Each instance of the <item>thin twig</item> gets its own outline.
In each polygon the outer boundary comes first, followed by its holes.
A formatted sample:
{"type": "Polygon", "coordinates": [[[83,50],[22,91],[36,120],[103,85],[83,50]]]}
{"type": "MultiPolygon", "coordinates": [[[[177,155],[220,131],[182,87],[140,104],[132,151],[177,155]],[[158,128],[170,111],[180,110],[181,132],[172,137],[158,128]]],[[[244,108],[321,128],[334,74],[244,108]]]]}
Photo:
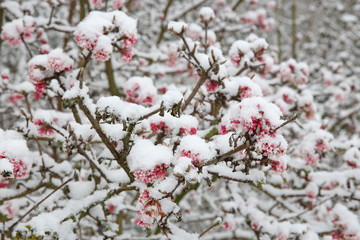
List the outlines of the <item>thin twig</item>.
{"type": "Polygon", "coordinates": [[[52,7],[50,15],[49,20],[47,24],[49,26],[51,24],[53,16],[55,10],[55,6],[53,7],[52,7]]]}
{"type": "Polygon", "coordinates": [[[234,6],[232,8],[233,11],[236,11],[237,7],[245,0],[238,0],[234,6]]]}
{"type": "Polygon", "coordinates": [[[244,183],[254,183],[254,181],[245,179],[239,179],[226,176],[222,175],[219,174],[219,173],[211,171],[207,171],[208,173],[220,178],[222,178],[233,181],[244,183]]]}
{"type": "Polygon", "coordinates": [[[23,32],[22,34],[20,34],[21,39],[25,46],[31,58],[33,57],[33,55],[30,49],[23,36],[23,32]]]}
{"type": "Polygon", "coordinates": [[[296,120],[301,114],[299,113],[297,113],[294,115],[289,119],[283,123],[281,125],[270,131],[270,133],[272,133],[283,127],[289,123],[296,120]]]}
{"type": "Polygon", "coordinates": [[[155,114],[161,111],[162,108],[161,107],[157,109],[156,109],[153,111],[139,118],[139,121],[146,119],[155,114]]]}
{"type": "Polygon", "coordinates": [[[9,227],[8,231],[10,232],[19,222],[29,214],[35,209],[42,203],[57,191],[60,189],[69,182],[73,180],[73,178],[70,178],[65,182],[55,189],[49,194],[39,202],[35,205],[23,215],[13,224],[9,227]]]}
{"type": "Polygon", "coordinates": [[[217,226],[219,226],[219,222],[216,222],[212,225],[202,233],[199,235],[199,239],[200,238],[203,236],[213,228],[217,226]]]}
{"type": "Polygon", "coordinates": [[[245,143],[241,145],[217,157],[216,157],[209,161],[204,164],[203,166],[207,166],[211,165],[216,164],[221,161],[234,154],[235,153],[245,149],[249,146],[247,145],[249,144],[245,143]]]}

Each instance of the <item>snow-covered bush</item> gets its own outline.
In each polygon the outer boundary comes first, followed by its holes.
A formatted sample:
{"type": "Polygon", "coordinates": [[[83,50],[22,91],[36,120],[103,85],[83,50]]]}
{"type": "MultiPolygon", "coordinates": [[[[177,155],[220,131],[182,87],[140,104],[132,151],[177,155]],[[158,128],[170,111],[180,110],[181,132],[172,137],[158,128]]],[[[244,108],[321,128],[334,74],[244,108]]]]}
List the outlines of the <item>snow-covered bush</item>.
{"type": "MultiPolygon", "coordinates": [[[[353,36],[359,29],[357,12],[351,13],[349,6],[337,0],[331,0],[326,6],[307,1],[203,0],[194,1],[106,0],[77,1],[54,0],[48,1],[32,0],[24,1],[4,0],[0,6],[1,29],[0,110],[0,232],[2,239],[270,239],[360,239],[360,193],[359,81],[355,47],[359,40],[353,36]],[[305,19],[313,19],[315,9],[319,9],[331,27],[327,36],[321,27],[309,33],[305,19]],[[340,31],[335,48],[320,46],[315,50],[310,43],[314,36],[323,34],[322,42],[335,35],[334,31],[340,31]],[[338,46],[348,44],[354,48],[343,49],[338,46]],[[339,17],[331,17],[335,10],[339,12],[339,17]]],[[[352,8],[359,10],[359,3],[352,8]]]]}

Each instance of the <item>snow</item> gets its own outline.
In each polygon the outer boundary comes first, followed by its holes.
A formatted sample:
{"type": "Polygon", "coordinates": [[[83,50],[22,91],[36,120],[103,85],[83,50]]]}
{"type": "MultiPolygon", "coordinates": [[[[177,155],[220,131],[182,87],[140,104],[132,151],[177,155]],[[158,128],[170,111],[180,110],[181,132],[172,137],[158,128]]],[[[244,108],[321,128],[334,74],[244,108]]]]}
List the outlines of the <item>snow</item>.
{"type": "Polygon", "coordinates": [[[168,29],[169,30],[175,34],[179,35],[187,30],[188,26],[187,24],[183,22],[169,21],[168,26],[167,25],[168,29]]]}
{"type": "Polygon", "coordinates": [[[82,182],[72,182],[68,183],[69,191],[69,195],[72,199],[79,200],[84,198],[87,196],[88,196],[94,191],[95,187],[95,183],[92,181],[86,181],[82,182]]]}
{"type": "Polygon", "coordinates": [[[179,228],[175,225],[170,222],[168,224],[169,229],[170,229],[172,234],[169,236],[170,240],[185,240],[183,239],[190,240],[197,240],[199,239],[199,235],[197,234],[192,234],[187,232],[182,229],[179,228]]]}
{"type": "Polygon", "coordinates": [[[200,18],[201,18],[203,22],[207,22],[208,23],[214,19],[215,18],[215,14],[213,9],[209,7],[202,7],[199,12],[200,18]]]}
{"type": "Polygon", "coordinates": [[[180,91],[176,90],[168,90],[161,98],[161,99],[163,102],[164,107],[167,109],[171,109],[173,106],[174,105],[179,103],[184,97],[182,93],[180,91]]]}
{"type": "Polygon", "coordinates": [[[120,121],[123,120],[137,121],[140,118],[150,112],[152,111],[140,105],[123,101],[120,97],[114,96],[110,96],[112,97],[104,97],[100,98],[96,104],[97,111],[100,113],[107,113],[112,114],[117,117],[120,121]]]}
{"type": "Polygon", "coordinates": [[[219,163],[219,164],[212,166],[206,167],[207,172],[212,172],[217,173],[221,178],[221,176],[228,177],[241,181],[266,182],[265,181],[265,176],[263,171],[256,169],[250,169],[248,175],[238,171],[233,173],[233,169],[232,169],[228,167],[223,163],[219,163]]]}
{"type": "Polygon", "coordinates": [[[13,171],[13,166],[10,162],[9,159],[5,158],[1,158],[0,163],[0,173],[2,174],[4,172],[9,172],[11,175],[13,171]]]}
{"type": "Polygon", "coordinates": [[[154,145],[150,140],[142,139],[137,139],[134,144],[128,156],[128,162],[130,169],[134,171],[138,169],[144,170],[148,170],[152,169],[157,165],[164,164],[169,165],[173,158],[172,150],[167,147],[159,145],[154,145]]]}

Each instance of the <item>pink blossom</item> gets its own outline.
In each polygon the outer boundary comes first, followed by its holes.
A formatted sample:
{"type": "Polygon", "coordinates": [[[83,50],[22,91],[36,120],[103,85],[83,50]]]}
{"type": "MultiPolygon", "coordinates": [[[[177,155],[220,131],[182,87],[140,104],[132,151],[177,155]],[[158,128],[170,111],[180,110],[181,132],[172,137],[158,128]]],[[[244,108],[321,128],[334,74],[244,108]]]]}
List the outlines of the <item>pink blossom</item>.
{"type": "Polygon", "coordinates": [[[133,46],[137,40],[136,38],[132,36],[133,37],[128,37],[124,39],[124,45],[125,49],[127,49],[133,47],[133,46]]]}
{"type": "Polygon", "coordinates": [[[116,206],[110,203],[108,206],[109,213],[112,214],[114,211],[116,207],[116,206]]]}
{"type": "Polygon", "coordinates": [[[122,52],[121,55],[121,57],[122,55],[121,60],[126,63],[130,63],[132,60],[133,52],[132,54],[132,49],[130,48],[126,49],[124,49],[126,50],[122,52]]]}
{"type": "Polygon", "coordinates": [[[110,53],[105,51],[104,49],[100,49],[96,51],[93,56],[94,56],[95,59],[99,61],[108,61],[106,60],[110,59],[110,53]]]}
{"type": "Polygon", "coordinates": [[[48,54],[50,51],[50,46],[48,44],[44,44],[40,46],[39,51],[40,54],[48,54]]]}
{"type": "Polygon", "coordinates": [[[180,130],[181,136],[185,136],[189,134],[191,135],[195,135],[197,133],[197,129],[192,127],[192,128],[189,129],[188,127],[181,127],[180,130]]]}
{"type": "Polygon", "coordinates": [[[184,150],[181,151],[180,156],[183,157],[187,157],[191,159],[192,159],[192,163],[197,163],[199,160],[199,155],[201,154],[197,153],[192,153],[189,149],[188,151],[184,149],[184,150]]]}
{"type": "Polygon", "coordinates": [[[34,124],[38,126],[38,128],[37,130],[39,135],[42,136],[49,136],[53,134],[54,134],[54,130],[52,128],[50,124],[45,121],[41,119],[36,119],[35,121],[34,119],[34,124]]]}
{"type": "Polygon", "coordinates": [[[25,39],[27,39],[31,38],[31,36],[35,29],[35,21],[32,17],[28,16],[26,16],[22,19],[16,19],[11,22],[4,24],[1,35],[2,39],[3,40],[7,42],[14,47],[17,47],[21,42],[21,36],[22,34],[25,39]]]}
{"type": "Polygon", "coordinates": [[[148,189],[144,189],[140,194],[138,202],[138,207],[136,223],[137,225],[145,227],[150,228],[154,219],[160,216],[162,217],[166,215],[164,213],[162,210],[160,203],[156,200],[150,197],[148,189]]]}
{"type": "Polygon", "coordinates": [[[103,7],[103,3],[102,0],[92,0],[92,3],[96,6],[94,7],[101,8],[103,7]]]}
{"type": "Polygon", "coordinates": [[[33,94],[34,98],[37,99],[41,99],[42,96],[45,91],[46,87],[46,84],[42,81],[37,81],[33,83],[35,86],[36,93],[33,94]]]}
{"type": "Polygon", "coordinates": [[[241,58],[238,54],[234,54],[230,56],[230,58],[233,64],[237,67],[241,66],[240,65],[241,58]]]}
{"type": "Polygon", "coordinates": [[[72,61],[73,60],[69,61],[66,60],[71,59],[65,55],[61,55],[55,56],[55,53],[52,57],[51,54],[51,52],[49,55],[48,62],[46,66],[48,70],[56,72],[67,71],[71,70],[72,68],[72,61]]]}
{"type": "Polygon", "coordinates": [[[159,122],[161,123],[152,123],[151,122],[150,127],[154,134],[155,134],[159,131],[157,130],[162,130],[162,132],[166,135],[168,132],[168,128],[170,127],[166,126],[165,122],[161,121],[159,122]]]}
{"type": "Polygon", "coordinates": [[[221,125],[219,130],[219,134],[223,135],[227,134],[229,130],[227,129],[225,125],[221,125]]]}
{"type": "MultiPolygon", "coordinates": [[[[24,177],[27,173],[27,167],[22,160],[17,160],[19,159],[10,158],[9,161],[13,166],[13,174],[15,178],[20,178],[24,177]]],[[[1,153],[0,155],[0,159],[4,159],[7,158],[5,153],[1,153]]],[[[2,185],[5,186],[6,186],[6,184],[2,185]]]]}
{"type": "Polygon", "coordinates": [[[217,81],[213,81],[213,80],[208,79],[205,81],[205,85],[208,92],[215,92],[219,89],[219,85],[217,81]]]}
{"type": "Polygon", "coordinates": [[[10,184],[9,182],[4,182],[0,181],[0,189],[3,188],[8,188],[10,184]]]}
{"type": "Polygon", "coordinates": [[[147,171],[140,169],[136,170],[134,173],[135,176],[138,181],[144,183],[153,183],[157,180],[160,179],[164,179],[167,172],[168,165],[164,164],[160,164],[162,165],[156,165],[153,169],[145,170],[147,171]]]}
{"type": "Polygon", "coordinates": [[[18,105],[18,102],[23,99],[24,99],[24,95],[17,93],[13,93],[15,94],[11,94],[9,97],[9,101],[15,105],[18,105]]]}
{"type": "Polygon", "coordinates": [[[116,9],[120,9],[122,7],[124,0],[113,0],[113,8],[116,9]]]}
{"type": "Polygon", "coordinates": [[[319,138],[319,139],[316,140],[316,144],[315,148],[316,152],[320,153],[324,153],[328,151],[329,149],[329,147],[324,140],[319,138]]]}
{"type": "Polygon", "coordinates": [[[222,225],[222,227],[226,230],[232,230],[234,226],[234,223],[225,221],[222,225]]]}
{"type": "Polygon", "coordinates": [[[271,167],[272,171],[279,173],[283,173],[286,169],[286,168],[285,164],[280,162],[281,161],[274,160],[270,160],[271,167]]]}
{"type": "Polygon", "coordinates": [[[75,38],[74,38],[79,47],[86,49],[90,51],[93,50],[93,49],[96,45],[97,40],[99,36],[98,35],[98,34],[93,35],[89,35],[84,33],[81,31],[75,31],[75,38]]]}

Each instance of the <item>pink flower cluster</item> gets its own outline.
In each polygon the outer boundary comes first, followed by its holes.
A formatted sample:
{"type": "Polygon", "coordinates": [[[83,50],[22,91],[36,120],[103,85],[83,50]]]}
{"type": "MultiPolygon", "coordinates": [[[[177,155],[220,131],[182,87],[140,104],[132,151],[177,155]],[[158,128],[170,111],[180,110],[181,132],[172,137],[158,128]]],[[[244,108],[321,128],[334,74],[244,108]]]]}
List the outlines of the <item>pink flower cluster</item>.
{"type": "Polygon", "coordinates": [[[156,134],[159,130],[163,130],[162,131],[165,135],[168,134],[168,128],[170,127],[166,126],[165,122],[161,121],[158,123],[152,123],[151,122],[150,127],[154,134],[156,134]]]}
{"type": "Polygon", "coordinates": [[[30,81],[34,84],[36,91],[35,98],[37,99],[41,98],[44,92],[47,85],[47,80],[56,73],[61,73],[65,71],[70,71],[74,62],[71,58],[64,53],[62,49],[58,48],[59,49],[52,50],[49,54],[39,55],[32,58],[29,62],[29,68],[30,76],[29,74],[30,81]]]}
{"type": "Polygon", "coordinates": [[[17,93],[13,93],[15,94],[11,94],[8,99],[9,99],[9,101],[15,105],[18,105],[18,102],[23,99],[24,99],[24,95],[17,93]]]}
{"type": "Polygon", "coordinates": [[[146,77],[140,78],[142,77],[133,77],[128,80],[128,82],[125,87],[126,101],[129,102],[140,104],[144,106],[151,106],[156,102],[155,98],[157,91],[157,90],[153,85],[153,83],[151,79],[146,77]]]}
{"type": "MultiPolygon", "coordinates": [[[[41,119],[36,119],[35,118],[34,123],[37,127],[38,134],[41,136],[50,136],[54,134],[54,130],[52,129],[51,124],[41,119]]],[[[55,118],[53,122],[57,122],[58,120],[55,118]]]]}
{"type": "Polygon", "coordinates": [[[181,151],[180,156],[183,157],[187,157],[191,159],[192,159],[192,163],[197,163],[199,160],[199,155],[201,154],[197,153],[192,153],[189,149],[188,151],[184,149],[184,150],[181,151]]]}
{"type": "Polygon", "coordinates": [[[281,173],[285,171],[286,170],[286,166],[285,162],[277,160],[270,160],[271,168],[272,171],[277,173],[281,173]]]}
{"type": "Polygon", "coordinates": [[[310,138],[314,135],[310,135],[310,137],[307,143],[303,141],[300,152],[301,156],[305,159],[308,165],[316,165],[319,161],[330,149],[330,144],[331,138],[327,138],[322,136],[320,136],[314,139],[310,138]]]}
{"type": "Polygon", "coordinates": [[[185,127],[181,127],[180,130],[181,136],[186,136],[190,134],[191,135],[195,135],[197,133],[197,129],[193,127],[191,128],[185,127]]]}
{"type": "MultiPolygon", "coordinates": [[[[137,29],[129,29],[134,27],[123,27],[132,25],[136,28],[136,21],[126,16],[123,12],[117,11],[105,13],[94,11],[78,25],[78,29],[74,32],[75,38],[74,38],[79,47],[92,52],[95,59],[99,61],[107,61],[110,57],[113,51],[113,46],[115,46],[120,52],[122,56],[122,60],[127,63],[131,62],[133,53],[132,52],[132,48],[136,41],[135,35],[137,29]],[[94,24],[94,22],[99,22],[99,24],[94,24]]],[[[118,9],[122,6],[123,2],[122,0],[118,0],[113,2],[114,9],[118,9]]],[[[94,5],[99,8],[102,8],[103,4],[102,0],[93,0],[94,5]]]]}
{"type": "Polygon", "coordinates": [[[297,63],[294,59],[291,59],[286,62],[281,63],[280,66],[280,72],[281,78],[283,82],[290,82],[295,84],[296,85],[302,85],[307,83],[308,81],[309,72],[309,68],[307,64],[302,62],[297,63]]]}
{"type": "Polygon", "coordinates": [[[134,173],[135,176],[138,181],[144,183],[153,183],[157,180],[160,179],[164,179],[167,172],[168,165],[164,164],[158,165],[157,165],[152,169],[147,170],[145,171],[141,169],[136,170],[134,173]]]}
{"type": "Polygon", "coordinates": [[[33,31],[34,33],[36,23],[34,19],[30,16],[26,16],[22,19],[18,19],[14,20],[11,22],[7,23],[3,26],[1,35],[2,39],[10,44],[14,47],[16,47],[20,44],[21,40],[21,35],[26,39],[27,39],[31,38],[33,31]]]}
{"type": "Polygon", "coordinates": [[[9,159],[9,161],[13,166],[13,176],[16,178],[20,178],[24,177],[27,173],[27,167],[22,160],[17,159],[13,158],[8,158],[5,153],[1,153],[0,156],[0,160],[3,159],[9,159]]]}
{"type": "Polygon", "coordinates": [[[150,197],[148,189],[144,189],[140,194],[138,202],[138,206],[139,210],[137,211],[137,215],[136,224],[143,227],[151,228],[154,219],[160,216],[162,217],[165,216],[164,212],[163,212],[160,204],[157,200],[150,197]]]}
{"type": "Polygon", "coordinates": [[[263,31],[269,31],[273,29],[275,25],[275,23],[274,19],[270,18],[267,18],[266,13],[267,12],[263,9],[259,9],[256,11],[249,11],[244,14],[241,18],[242,21],[246,24],[252,25],[256,25],[263,31]]]}
{"type": "Polygon", "coordinates": [[[205,82],[205,84],[207,91],[211,93],[216,92],[218,91],[220,87],[217,81],[212,81],[214,80],[207,79],[205,82]]]}
{"type": "Polygon", "coordinates": [[[239,121],[237,120],[233,120],[232,122],[235,129],[238,125],[240,122],[243,129],[244,130],[252,136],[257,135],[266,135],[264,134],[270,135],[272,130],[274,129],[274,127],[270,121],[269,119],[258,118],[256,117],[251,117],[251,121],[246,121],[248,120],[243,119],[239,121]]]}

